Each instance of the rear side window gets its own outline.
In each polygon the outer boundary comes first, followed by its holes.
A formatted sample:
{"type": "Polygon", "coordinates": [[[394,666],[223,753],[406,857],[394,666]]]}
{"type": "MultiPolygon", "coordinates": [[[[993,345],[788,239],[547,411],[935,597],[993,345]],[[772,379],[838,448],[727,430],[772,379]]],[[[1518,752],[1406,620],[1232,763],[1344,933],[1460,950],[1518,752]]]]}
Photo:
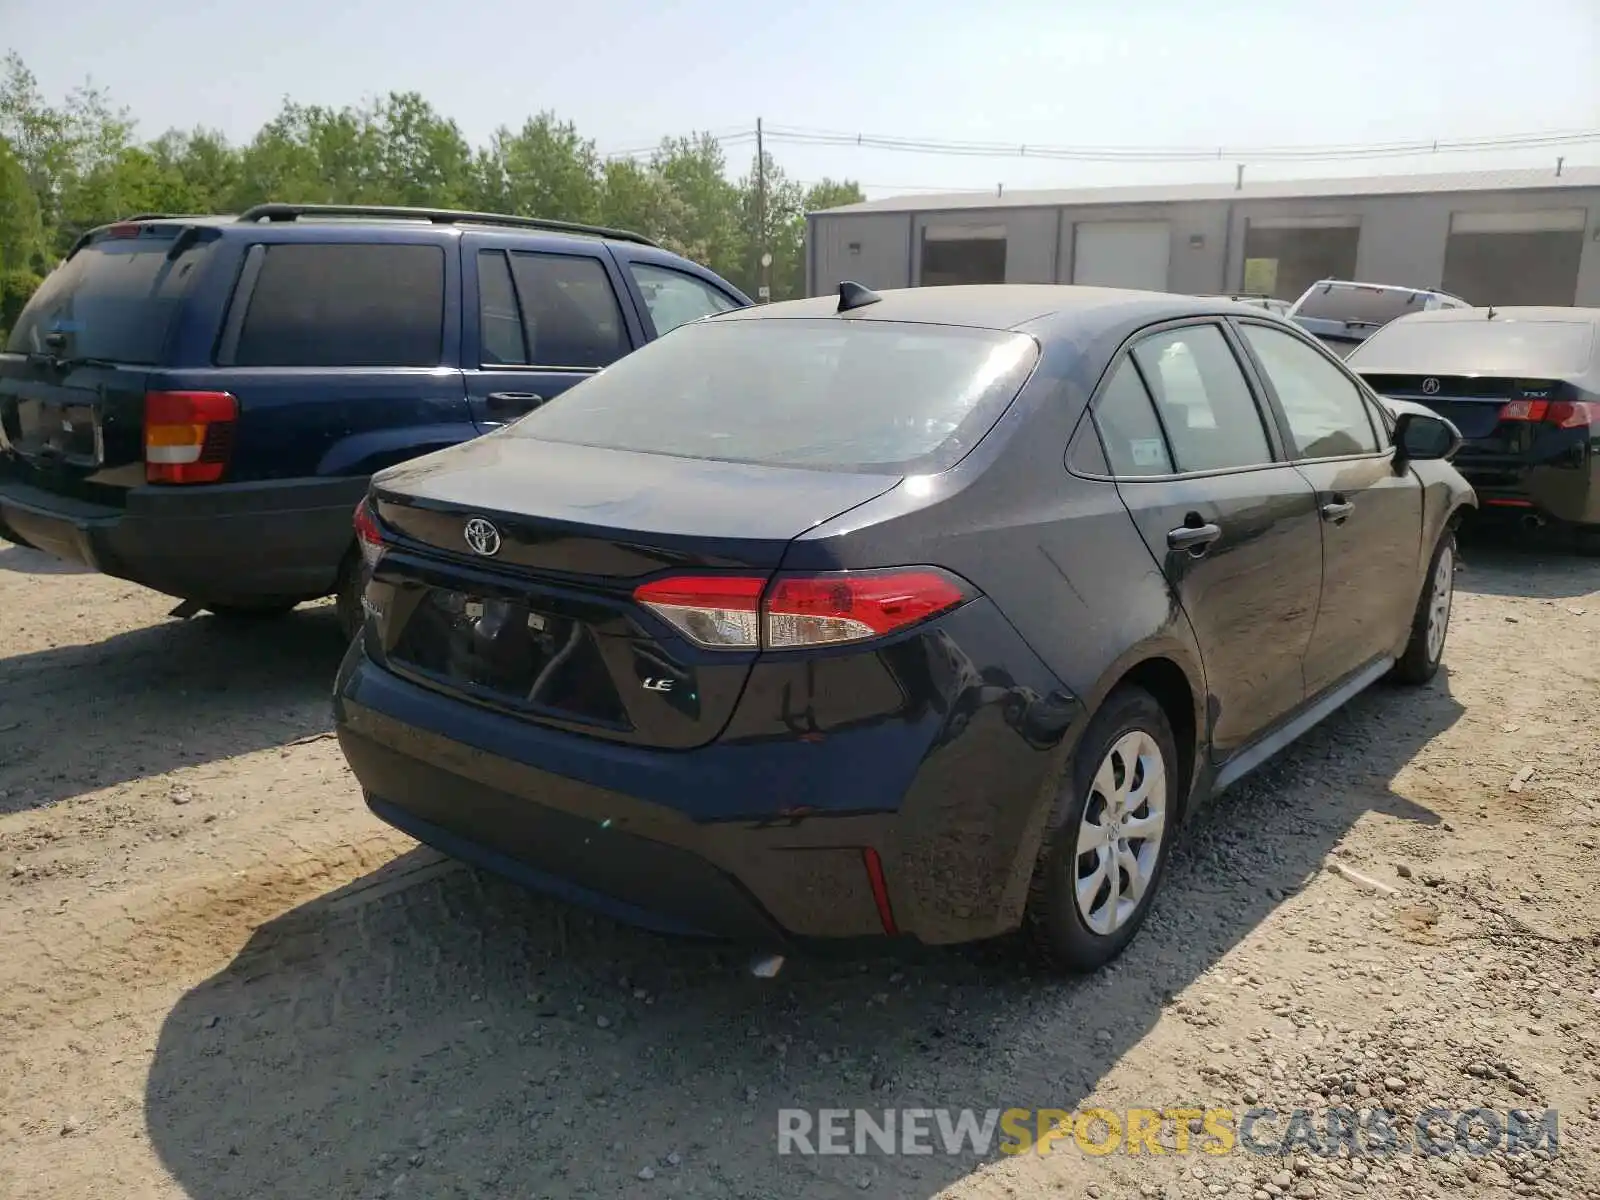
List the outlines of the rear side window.
{"type": "Polygon", "coordinates": [[[162,363],[171,326],[190,284],[210,250],[216,234],[192,230],[179,242],[181,226],[146,226],[135,237],[102,237],[79,251],[47,277],[21,313],[5,347],[14,353],[49,353],[62,358],[89,357],[137,365],[157,365],[162,363]]]}
{"type": "Polygon", "coordinates": [[[509,427],[504,435],[682,457],[840,471],[911,473],[944,469],[958,460],[983,436],[1025,383],[1038,357],[1037,344],[1025,335],[1004,331],[864,320],[766,318],[714,320],[688,324],[642,348],[509,427]]]}
{"type": "Polygon", "coordinates": [[[1163,331],[1142,339],[1131,352],[1160,412],[1177,470],[1191,472],[1247,467],[1273,461],[1261,415],[1241,369],[1219,328],[1211,324],[1163,331]]]}
{"type": "Polygon", "coordinates": [[[480,298],[480,365],[522,365],[528,362],[521,318],[506,254],[502,251],[481,251],[478,257],[478,274],[480,298]]]}
{"type": "Polygon", "coordinates": [[[528,363],[539,366],[593,370],[611,364],[631,348],[617,297],[601,259],[589,256],[530,253],[511,253],[510,260],[527,341],[528,363]]]}
{"type": "Polygon", "coordinates": [[[253,251],[263,256],[229,365],[303,367],[427,367],[439,365],[442,347],[445,264],[443,248],[429,244],[270,244],[253,251]]]}
{"type": "Polygon", "coordinates": [[[1168,475],[1174,473],[1171,458],[1151,399],[1131,358],[1124,358],[1096,404],[1095,415],[1112,473],[1118,476],[1168,475]]]}
{"type": "Polygon", "coordinates": [[[701,280],[678,271],[641,263],[631,263],[629,269],[643,297],[657,336],[662,335],[688,322],[738,307],[731,297],[701,280]]]}
{"type": "Polygon", "coordinates": [[[1241,328],[1277,395],[1299,455],[1308,459],[1377,452],[1378,445],[1367,406],[1358,387],[1322,355],[1289,333],[1245,322],[1241,328]]]}

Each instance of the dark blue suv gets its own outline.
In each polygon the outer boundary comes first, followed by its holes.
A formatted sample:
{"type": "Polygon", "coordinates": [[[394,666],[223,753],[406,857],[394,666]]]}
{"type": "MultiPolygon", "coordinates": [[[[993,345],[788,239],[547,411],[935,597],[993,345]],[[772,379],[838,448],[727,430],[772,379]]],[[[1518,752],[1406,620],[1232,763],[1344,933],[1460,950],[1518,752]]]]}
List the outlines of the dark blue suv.
{"type": "Polygon", "coordinates": [[[0,355],[0,536],[182,599],[174,614],[269,615],[332,593],[348,631],[358,626],[360,559],[350,519],[375,470],[473,438],[541,405],[640,345],[689,320],[750,303],[729,282],[633,233],[553,221],[444,210],[269,204],[233,217],[138,216],[86,233],[25,308],[0,355]]]}

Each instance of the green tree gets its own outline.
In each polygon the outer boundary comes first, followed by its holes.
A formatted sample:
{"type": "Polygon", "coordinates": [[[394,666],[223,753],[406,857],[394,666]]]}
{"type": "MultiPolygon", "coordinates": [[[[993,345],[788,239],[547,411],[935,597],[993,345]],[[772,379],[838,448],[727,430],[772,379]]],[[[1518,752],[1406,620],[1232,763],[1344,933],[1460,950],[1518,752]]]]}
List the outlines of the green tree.
{"type": "Polygon", "coordinates": [[[527,120],[516,133],[503,126],[492,135],[490,146],[476,158],[479,206],[488,210],[560,220],[591,222],[600,218],[603,171],[593,143],[580,137],[574,125],[545,112],[527,120]]]}

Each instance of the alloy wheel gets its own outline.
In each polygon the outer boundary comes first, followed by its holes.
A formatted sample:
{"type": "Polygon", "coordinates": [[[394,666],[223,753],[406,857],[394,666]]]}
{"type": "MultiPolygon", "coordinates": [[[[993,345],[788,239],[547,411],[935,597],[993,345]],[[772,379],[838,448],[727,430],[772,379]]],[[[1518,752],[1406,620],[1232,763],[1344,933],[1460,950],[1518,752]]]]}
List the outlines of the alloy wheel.
{"type": "Polygon", "coordinates": [[[1429,606],[1426,640],[1429,663],[1435,661],[1441,656],[1449,622],[1453,593],[1454,566],[1452,548],[1447,544],[1441,549],[1435,569],[1429,606]]]}
{"type": "Polygon", "coordinates": [[[1159,862],[1166,817],[1166,765],[1158,744],[1149,733],[1134,729],[1116,740],[1098,767],[1084,806],[1077,839],[1074,878],[1075,899],[1084,924],[1097,935],[1108,936],[1128,922],[1139,909],[1159,862]]]}

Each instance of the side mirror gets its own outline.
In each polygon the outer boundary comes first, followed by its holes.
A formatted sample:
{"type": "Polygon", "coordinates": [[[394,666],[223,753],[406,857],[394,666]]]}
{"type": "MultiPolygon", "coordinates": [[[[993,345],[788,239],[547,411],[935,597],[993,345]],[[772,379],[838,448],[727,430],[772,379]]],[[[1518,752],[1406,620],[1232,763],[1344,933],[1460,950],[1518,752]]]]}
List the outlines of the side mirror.
{"type": "Polygon", "coordinates": [[[1463,438],[1452,422],[1438,415],[1408,412],[1397,415],[1394,433],[1394,440],[1399,458],[1404,461],[1450,460],[1460,448],[1463,438]]]}

